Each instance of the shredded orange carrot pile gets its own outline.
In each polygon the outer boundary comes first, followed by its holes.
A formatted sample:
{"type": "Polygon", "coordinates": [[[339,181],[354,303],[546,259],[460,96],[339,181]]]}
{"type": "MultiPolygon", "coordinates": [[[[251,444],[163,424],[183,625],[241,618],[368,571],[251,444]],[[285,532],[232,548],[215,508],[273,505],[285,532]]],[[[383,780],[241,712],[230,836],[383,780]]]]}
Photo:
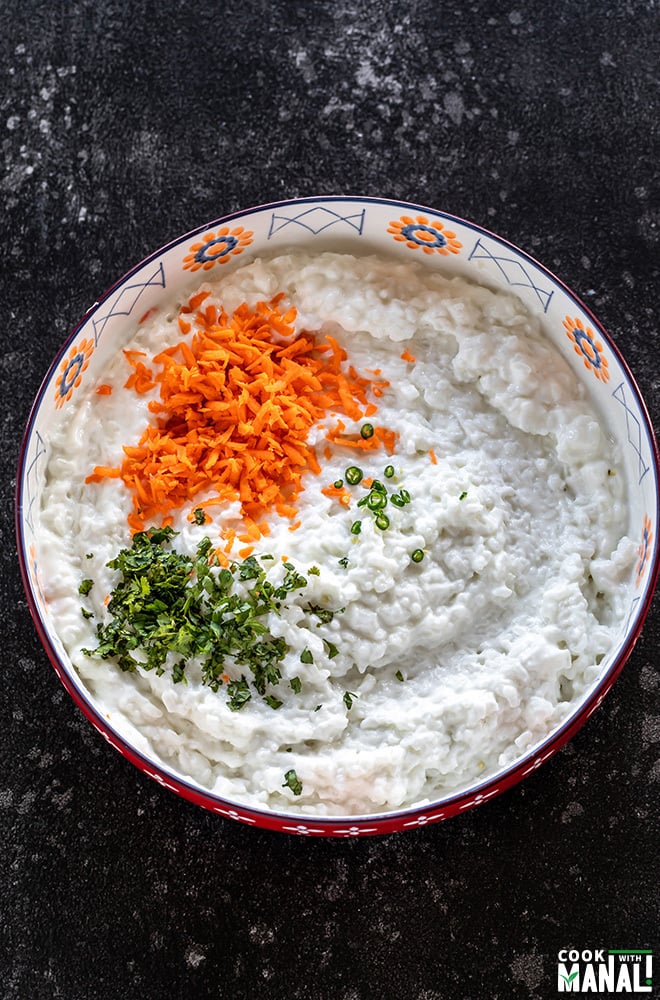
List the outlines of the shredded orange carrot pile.
{"type": "MultiPolygon", "coordinates": [[[[133,495],[134,509],[128,520],[132,530],[143,530],[146,524],[171,520],[171,511],[192,504],[205,508],[239,499],[245,532],[239,540],[252,543],[270,530],[263,519],[271,510],[291,519],[297,514],[295,500],[304,488],[300,478],[305,471],[321,472],[315,451],[307,442],[310,429],[334,410],[357,422],[378,409],[366,394],[380,396],[388,383],[360,376],[347,362],[346,353],[330,335],[320,344],[310,332],[295,333],[295,309],[280,310],[282,294],[251,309],[244,303],[230,316],[212,304],[204,304],[208,291],[193,295],[179,317],[179,330],[193,336],[163,351],[149,362],[160,369],[155,372],[144,363],[142,352],[124,352],[133,370],[125,386],[141,394],[158,385],[160,398],[148,404],[157,419],[145,429],[137,445],[126,445],[120,469],[97,465],[87,482],[120,477],[133,495]],[[197,504],[196,497],[211,493],[211,498],[197,504]]],[[[387,428],[375,427],[373,436],[365,440],[359,434],[343,433],[347,427],[340,419],[325,437],[335,445],[371,449],[383,446],[392,453],[397,436],[387,428]]]]}

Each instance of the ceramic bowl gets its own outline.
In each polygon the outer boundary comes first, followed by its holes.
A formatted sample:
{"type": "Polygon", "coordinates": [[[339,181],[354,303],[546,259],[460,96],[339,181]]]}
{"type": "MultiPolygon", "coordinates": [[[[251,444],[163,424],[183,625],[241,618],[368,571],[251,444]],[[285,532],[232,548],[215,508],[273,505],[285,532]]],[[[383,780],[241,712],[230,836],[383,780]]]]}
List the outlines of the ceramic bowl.
{"type": "Polygon", "coordinates": [[[134,267],[91,306],[54,359],[37,396],[27,425],[19,464],[16,507],[19,560],[30,609],[42,643],[64,686],[91,723],[113,747],[163,786],[216,813],[250,825],[309,836],[354,837],[416,828],[459,814],[494,797],[538,768],[563,746],[599,706],[631,652],[649,608],[658,570],[658,453],[645,405],[620,351],[590,310],[555,276],[520,249],[483,228],[440,211],[397,201],[358,197],[322,197],[291,200],[234,213],[184,234],[134,267]],[[458,275],[489,286],[514,292],[541,321],[544,331],[574,369],[619,445],[629,496],[629,535],[639,542],[637,564],[628,587],[627,616],[617,635],[614,651],[603,662],[601,675],[577,709],[536,747],[501,772],[423,807],[389,813],[333,818],[261,811],[218,797],[146,757],[113,729],[77,674],[65,652],[43,596],[38,555],[39,511],[51,435],[60,421],[66,421],[82,387],[96,380],[138,319],[159,303],[255,258],[294,248],[312,252],[328,250],[386,254],[399,259],[414,258],[447,275],[458,275]]]}

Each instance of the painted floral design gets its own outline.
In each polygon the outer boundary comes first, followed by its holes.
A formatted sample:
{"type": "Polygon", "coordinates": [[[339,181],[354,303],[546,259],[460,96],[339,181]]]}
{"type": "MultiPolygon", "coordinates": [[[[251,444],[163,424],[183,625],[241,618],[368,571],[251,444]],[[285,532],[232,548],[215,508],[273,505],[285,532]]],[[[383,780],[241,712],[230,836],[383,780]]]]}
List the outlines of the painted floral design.
{"type": "Polygon", "coordinates": [[[610,376],[607,359],[604,353],[603,344],[595,335],[590,327],[585,327],[580,319],[566,316],[563,322],[567,335],[572,342],[576,353],[582,360],[586,368],[592,371],[596,378],[605,383],[609,380],[610,376]]]}
{"type": "Polygon", "coordinates": [[[414,217],[403,214],[399,220],[391,221],[387,230],[397,242],[403,242],[411,251],[420,249],[427,254],[439,253],[444,256],[450,254],[458,254],[462,248],[462,244],[458,241],[454,232],[445,229],[444,223],[437,219],[430,220],[426,216],[418,215],[414,217]]]}
{"type": "Polygon", "coordinates": [[[94,347],[94,341],[89,339],[84,339],[70,349],[69,355],[62,362],[56,384],[55,405],[59,408],[69,401],[74,391],[81,384],[83,372],[87,369],[94,347]]]}
{"type": "Polygon", "coordinates": [[[647,563],[650,557],[651,547],[653,536],[651,529],[651,522],[649,516],[645,515],[643,523],[641,543],[638,548],[638,559],[636,573],[637,584],[639,584],[643,575],[647,563]]]}
{"type": "Polygon", "coordinates": [[[217,263],[224,264],[233,256],[240,254],[253,241],[253,232],[245,230],[241,225],[232,229],[227,226],[223,226],[215,232],[208,232],[197,242],[190,246],[188,254],[184,257],[183,268],[194,272],[200,269],[209,270],[217,263]]]}

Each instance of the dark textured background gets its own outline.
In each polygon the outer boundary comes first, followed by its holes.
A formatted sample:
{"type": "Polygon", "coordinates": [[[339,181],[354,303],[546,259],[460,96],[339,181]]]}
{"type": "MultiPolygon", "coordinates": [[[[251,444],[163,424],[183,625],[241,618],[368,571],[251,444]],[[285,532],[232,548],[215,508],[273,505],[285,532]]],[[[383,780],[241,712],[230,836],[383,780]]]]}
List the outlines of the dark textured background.
{"type": "Polygon", "coordinates": [[[39,645],[19,583],[12,526],[13,486],[22,428],[50,358],[95,297],[149,250],[226,212],[283,197],[329,193],[392,196],[435,206],[488,226],[535,255],[585,298],[623,349],[654,416],[660,415],[658,122],[659,8],[654,0],[542,0],[538,3],[248,0],[209,4],[142,0],[0,1],[1,208],[2,536],[0,578],[4,622],[0,716],[0,996],[9,1000],[170,1000],[177,997],[222,1000],[495,1000],[556,997],[556,954],[559,947],[657,947],[660,724],[657,600],[629,664],[607,700],[572,743],[521,786],[467,815],[416,832],[371,840],[313,842],[255,830],[203,813],[142,776],[99,738],[65,694],[39,645]]]}

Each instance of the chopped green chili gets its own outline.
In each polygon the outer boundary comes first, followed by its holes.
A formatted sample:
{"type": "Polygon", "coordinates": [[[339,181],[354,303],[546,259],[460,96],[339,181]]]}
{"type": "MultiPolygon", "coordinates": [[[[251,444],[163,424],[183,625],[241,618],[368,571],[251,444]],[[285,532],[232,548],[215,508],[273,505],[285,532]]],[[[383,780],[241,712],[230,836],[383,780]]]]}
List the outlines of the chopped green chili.
{"type": "Polygon", "coordinates": [[[346,481],[351,485],[357,485],[363,480],[363,472],[358,466],[351,466],[345,470],[345,475],[346,481]]]}
{"type": "Polygon", "coordinates": [[[298,777],[296,771],[293,769],[289,769],[284,775],[284,782],[282,787],[287,787],[292,791],[295,796],[302,795],[303,787],[302,781],[298,777]]]}

